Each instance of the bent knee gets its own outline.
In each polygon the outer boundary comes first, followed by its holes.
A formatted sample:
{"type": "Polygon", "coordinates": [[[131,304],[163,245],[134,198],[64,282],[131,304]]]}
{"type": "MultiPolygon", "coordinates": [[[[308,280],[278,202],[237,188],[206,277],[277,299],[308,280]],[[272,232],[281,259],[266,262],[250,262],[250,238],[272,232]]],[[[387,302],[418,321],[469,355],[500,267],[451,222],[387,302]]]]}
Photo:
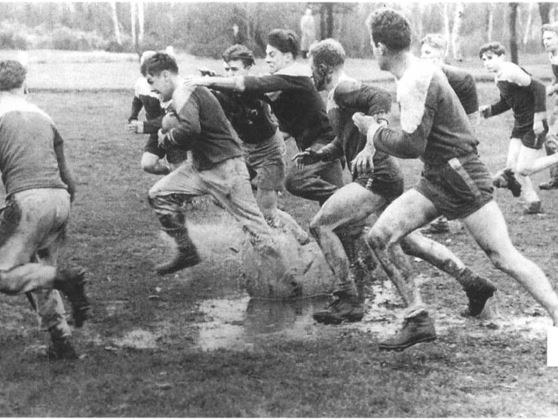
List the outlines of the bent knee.
{"type": "Polygon", "coordinates": [[[366,240],[369,246],[374,249],[386,249],[391,243],[391,239],[392,235],[390,233],[387,229],[378,228],[373,226],[366,235],[366,240]]]}
{"type": "Polygon", "coordinates": [[[16,295],[20,293],[21,291],[21,287],[15,282],[9,280],[7,275],[8,271],[0,271],[0,292],[1,292],[8,295],[16,295]]]}

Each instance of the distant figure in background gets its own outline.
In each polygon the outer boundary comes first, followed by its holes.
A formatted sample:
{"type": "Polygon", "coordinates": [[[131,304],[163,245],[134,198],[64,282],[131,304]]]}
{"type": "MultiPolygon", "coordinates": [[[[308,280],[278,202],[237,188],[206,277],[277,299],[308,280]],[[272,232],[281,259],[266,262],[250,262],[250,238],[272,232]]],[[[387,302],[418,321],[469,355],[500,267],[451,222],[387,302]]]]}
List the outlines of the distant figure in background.
{"type": "Polygon", "coordinates": [[[232,26],[232,43],[233,45],[238,44],[244,44],[245,40],[246,40],[245,37],[242,32],[241,32],[238,24],[234,23],[232,26]]]}
{"type": "Polygon", "coordinates": [[[301,41],[300,47],[302,58],[306,59],[308,55],[308,52],[313,43],[316,42],[316,28],[315,21],[313,16],[311,7],[306,7],[304,15],[300,18],[301,41]]]}
{"type": "MultiPolygon", "coordinates": [[[[550,125],[549,130],[545,144],[545,148],[547,155],[551,155],[557,152],[558,130],[558,23],[546,24],[542,26],[542,39],[545,49],[548,54],[554,78],[550,86],[547,87],[547,95],[552,97],[551,102],[551,109],[549,121],[550,125]]],[[[558,189],[558,165],[550,167],[550,176],[549,180],[539,185],[540,189],[545,190],[558,189]]]]}
{"type": "Polygon", "coordinates": [[[524,214],[536,214],[542,212],[540,199],[533,186],[530,175],[541,171],[558,163],[558,154],[540,157],[539,151],[544,143],[548,128],[546,117],[546,101],[545,86],[519,66],[505,59],[505,48],[500,42],[494,42],[483,45],[480,49],[479,54],[485,68],[495,75],[495,81],[500,94],[500,101],[491,105],[485,105],[480,108],[481,115],[486,119],[512,109],[514,118],[514,124],[511,135],[506,165],[504,169],[494,176],[494,186],[502,188],[509,188],[514,196],[519,197],[523,192],[523,197],[526,203],[524,214]]]}
{"type": "Polygon", "coordinates": [[[58,252],[64,240],[75,190],[75,185],[65,159],[63,140],[50,117],[43,111],[26,100],[24,92],[26,70],[22,64],[13,60],[0,61],[0,169],[6,193],[6,205],[0,211],[0,292],[10,295],[26,293],[40,319],[41,327],[49,331],[51,340],[48,352],[49,360],[76,359],[77,355],[70,340],[72,332],[67,322],[59,291],[65,294],[71,304],[75,326],[80,328],[88,316],[89,304],[84,291],[85,271],[79,267],[62,268],[57,265],[58,252]]]}

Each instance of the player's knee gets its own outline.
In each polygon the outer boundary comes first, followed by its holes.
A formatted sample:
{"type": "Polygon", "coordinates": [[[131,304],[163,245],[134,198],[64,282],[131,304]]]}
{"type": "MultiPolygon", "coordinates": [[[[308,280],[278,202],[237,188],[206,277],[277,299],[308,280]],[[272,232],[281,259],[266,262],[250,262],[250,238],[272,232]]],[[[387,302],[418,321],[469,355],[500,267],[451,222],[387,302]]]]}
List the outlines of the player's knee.
{"type": "Polygon", "coordinates": [[[389,244],[389,240],[390,234],[384,229],[379,228],[373,226],[366,235],[366,240],[369,246],[373,249],[386,249],[389,244]]]}
{"type": "Polygon", "coordinates": [[[19,293],[21,289],[19,285],[12,281],[10,281],[9,276],[7,271],[1,270],[0,273],[0,292],[1,292],[8,295],[15,295],[19,293]]]}

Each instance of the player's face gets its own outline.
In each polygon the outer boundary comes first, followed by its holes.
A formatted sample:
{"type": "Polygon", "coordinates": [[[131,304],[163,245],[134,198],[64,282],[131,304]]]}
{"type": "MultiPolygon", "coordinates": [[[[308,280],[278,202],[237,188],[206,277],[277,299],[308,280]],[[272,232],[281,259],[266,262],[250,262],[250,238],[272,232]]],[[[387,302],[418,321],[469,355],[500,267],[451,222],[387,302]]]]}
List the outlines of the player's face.
{"type": "Polygon", "coordinates": [[[270,45],[267,45],[266,50],[266,56],[265,60],[269,67],[270,73],[273,74],[287,66],[289,63],[286,53],[283,53],[276,48],[270,45]]]}
{"type": "Polygon", "coordinates": [[[552,31],[544,31],[542,37],[543,44],[545,48],[546,51],[549,52],[553,53],[558,52],[558,34],[552,31]]]}
{"type": "Polygon", "coordinates": [[[169,76],[170,75],[168,71],[164,70],[160,74],[156,75],[148,75],[147,80],[150,86],[151,86],[151,90],[159,95],[162,101],[167,101],[171,99],[174,91],[172,83],[169,76]]]}
{"type": "Polygon", "coordinates": [[[240,76],[244,76],[248,75],[251,66],[245,67],[242,60],[231,60],[223,64],[226,76],[229,77],[240,76]]]}
{"type": "Polygon", "coordinates": [[[497,55],[490,51],[484,52],[481,58],[484,66],[489,72],[495,73],[499,71],[504,60],[504,55],[497,55]]]}
{"type": "Polygon", "coordinates": [[[421,47],[421,57],[422,59],[426,59],[430,61],[435,64],[440,64],[443,60],[443,51],[440,50],[431,46],[426,43],[424,43],[421,47]]]}

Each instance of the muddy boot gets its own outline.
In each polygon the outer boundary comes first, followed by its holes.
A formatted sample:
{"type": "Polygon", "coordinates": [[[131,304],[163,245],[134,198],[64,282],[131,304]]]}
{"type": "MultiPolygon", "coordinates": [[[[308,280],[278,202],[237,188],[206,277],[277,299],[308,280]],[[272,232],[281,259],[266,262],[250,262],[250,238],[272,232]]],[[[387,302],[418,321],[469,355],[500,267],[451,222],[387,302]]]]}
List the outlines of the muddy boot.
{"type": "Polygon", "coordinates": [[[379,343],[379,350],[401,351],[415,344],[434,341],[436,338],[436,334],[434,324],[426,311],[423,311],[418,314],[407,318],[405,318],[402,329],[393,337],[379,343]]]}
{"type": "Polygon", "coordinates": [[[492,297],[497,288],[488,280],[476,274],[468,268],[464,268],[458,278],[458,280],[463,287],[469,300],[468,305],[468,312],[464,315],[473,316],[479,316],[483,310],[488,299],[492,297]]]}
{"type": "Polygon", "coordinates": [[[158,274],[163,275],[173,273],[182,269],[198,264],[201,260],[197,251],[196,247],[189,236],[188,230],[185,225],[185,216],[181,213],[174,213],[172,214],[164,214],[159,216],[162,228],[168,235],[174,239],[177,246],[176,253],[172,259],[164,263],[155,266],[155,270],[158,274]]]}
{"type": "Polygon", "coordinates": [[[524,207],[523,214],[529,215],[532,214],[536,214],[543,213],[541,202],[542,201],[532,201],[534,202],[530,202],[524,207]]]}
{"type": "Polygon", "coordinates": [[[57,269],[56,277],[53,284],[53,288],[59,290],[67,298],[71,305],[74,325],[78,328],[82,326],[86,319],[88,319],[88,314],[90,307],[88,300],[85,294],[85,286],[86,282],[85,277],[86,271],[82,268],[71,268],[67,269],[57,269]]]}
{"type": "Polygon", "coordinates": [[[435,220],[427,227],[423,229],[421,229],[421,232],[425,234],[436,234],[449,233],[450,231],[448,219],[443,216],[441,216],[435,220]]]}
{"type": "Polygon", "coordinates": [[[339,324],[344,321],[349,322],[357,322],[363,319],[364,313],[364,306],[358,297],[342,291],[334,291],[335,300],[324,310],[313,313],[314,320],[320,323],[327,324],[339,324]]]}
{"type": "Polygon", "coordinates": [[[79,358],[71,342],[71,336],[67,335],[63,335],[62,331],[55,327],[49,329],[51,342],[48,348],[47,353],[48,358],[50,361],[63,360],[74,360],[79,358]]]}
{"type": "Polygon", "coordinates": [[[170,236],[174,238],[177,245],[176,252],[172,259],[166,262],[156,265],[154,270],[161,275],[170,274],[188,267],[191,267],[198,264],[201,260],[196,248],[189,236],[186,228],[181,229],[168,232],[170,236]]]}
{"type": "Polygon", "coordinates": [[[521,194],[521,189],[522,189],[521,185],[516,178],[513,171],[510,169],[506,169],[503,174],[507,182],[507,188],[511,191],[513,196],[518,198],[521,194]]]}

